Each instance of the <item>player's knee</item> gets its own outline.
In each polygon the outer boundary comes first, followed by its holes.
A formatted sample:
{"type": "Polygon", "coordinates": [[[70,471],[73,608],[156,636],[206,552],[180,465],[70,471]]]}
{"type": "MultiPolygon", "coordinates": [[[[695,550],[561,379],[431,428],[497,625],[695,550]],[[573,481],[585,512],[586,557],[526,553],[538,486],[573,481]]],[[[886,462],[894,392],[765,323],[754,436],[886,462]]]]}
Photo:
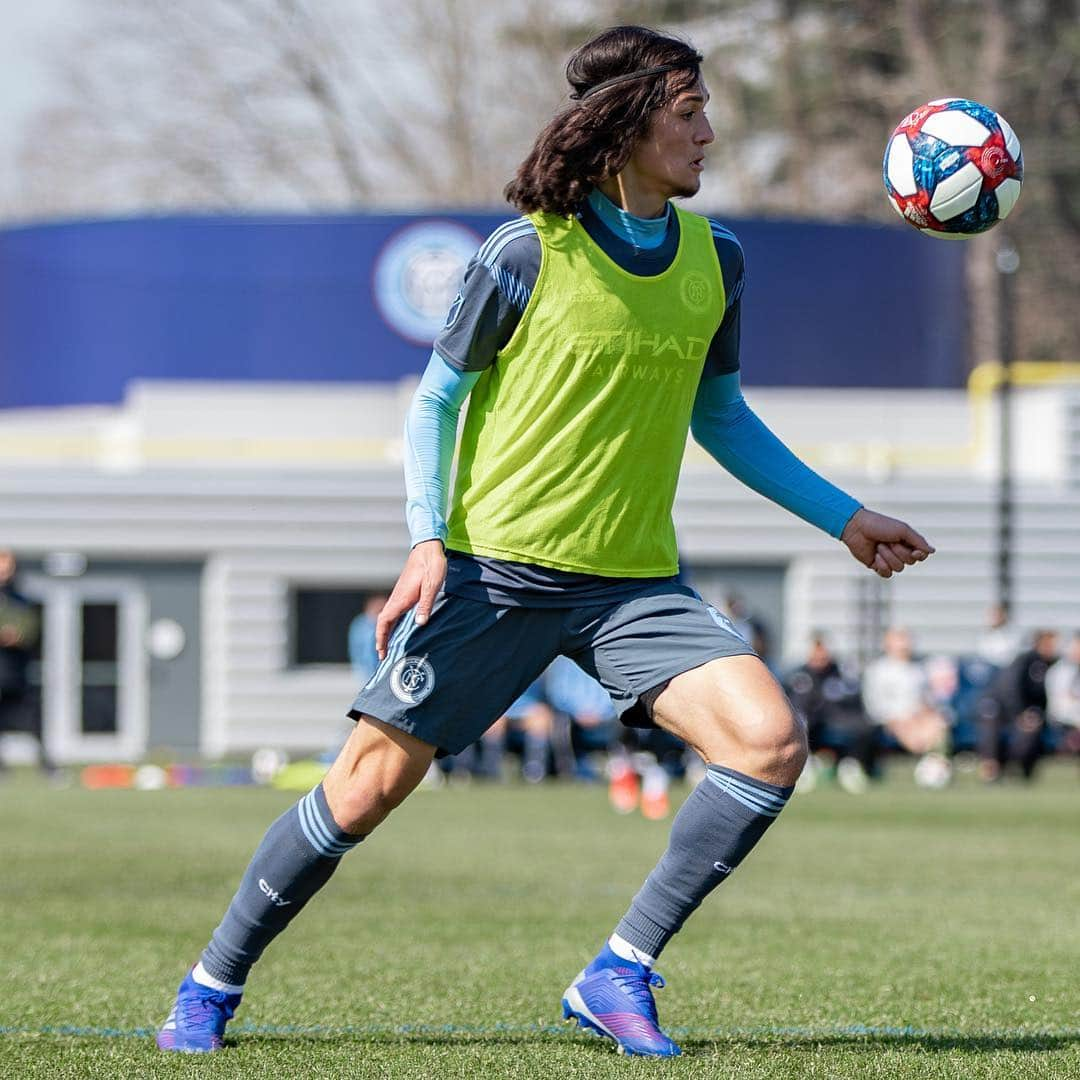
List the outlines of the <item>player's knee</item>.
{"type": "Polygon", "coordinates": [[[352,785],[347,789],[334,792],[334,797],[330,800],[330,792],[327,792],[332,812],[336,822],[349,833],[368,834],[378,825],[407,797],[415,785],[399,777],[385,775],[368,777],[363,783],[352,785]]]}
{"type": "Polygon", "coordinates": [[[394,752],[388,744],[376,743],[360,750],[348,744],[324,779],[323,786],[334,819],[347,832],[366,835],[379,824],[410,794],[424,774],[431,758],[430,753],[407,756],[394,752]]]}
{"type": "Polygon", "coordinates": [[[745,759],[753,764],[754,775],[768,777],[785,786],[795,782],[805,763],[808,752],[805,727],[787,704],[778,702],[748,710],[737,726],[745,759]]]}
{"type": "Polygon", "coordinates": [[[791,711],[788,731],[777,753],[777,765],[789,779],[788,783],[793,784],[800,774],[807,760],[809,752],[806,728],[801,719],[791,711]]]}

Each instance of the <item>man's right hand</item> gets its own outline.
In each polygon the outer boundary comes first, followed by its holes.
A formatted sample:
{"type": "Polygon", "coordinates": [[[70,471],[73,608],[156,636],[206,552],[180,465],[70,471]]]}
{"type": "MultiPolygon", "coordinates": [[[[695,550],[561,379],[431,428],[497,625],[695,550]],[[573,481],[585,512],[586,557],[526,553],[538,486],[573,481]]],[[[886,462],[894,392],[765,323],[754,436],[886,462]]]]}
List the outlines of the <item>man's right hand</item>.
{"type": "Polygon", "coordinates": [[[434,539],[416,545],[412,550],[388,600],[377,618],[375,640],[379,660],[385,659],[390,636],[401,617],[415,606],[417,625],[424,625],[428,620],[436,597],[444,582],[447,570],[445,550],[440,540],[434,539]]]}

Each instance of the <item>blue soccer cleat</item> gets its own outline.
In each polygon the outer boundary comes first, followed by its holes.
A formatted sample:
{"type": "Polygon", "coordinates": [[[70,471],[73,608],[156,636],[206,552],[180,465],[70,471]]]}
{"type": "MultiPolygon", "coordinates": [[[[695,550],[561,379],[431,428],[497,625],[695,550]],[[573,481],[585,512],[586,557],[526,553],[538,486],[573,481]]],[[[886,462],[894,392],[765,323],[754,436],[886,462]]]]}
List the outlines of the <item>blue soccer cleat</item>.
{"type": "Polygon", "coordinates": [[[156,1037],[157,1046],[162,1050],[190,1053],[209,1053],[222,1049],[225,1026],[241,1002],[241,995],[222,992],[196,983],[190,971],[179,987],[174,1005],[156,1037]]]}
{"type": "Polygon", "coordinates": [[[612,1039],[622,1054],[644,1056],[679,1056],[682,1050],[659,1027],[656,1007],[651,987],[662,988],[665,984],[663,978],[642,964],[618,957],[606,943],[598,956],[588,965],[567,989],[562,1000],[564,1020],[575,1019],[581,1028],[612,1039]]]}

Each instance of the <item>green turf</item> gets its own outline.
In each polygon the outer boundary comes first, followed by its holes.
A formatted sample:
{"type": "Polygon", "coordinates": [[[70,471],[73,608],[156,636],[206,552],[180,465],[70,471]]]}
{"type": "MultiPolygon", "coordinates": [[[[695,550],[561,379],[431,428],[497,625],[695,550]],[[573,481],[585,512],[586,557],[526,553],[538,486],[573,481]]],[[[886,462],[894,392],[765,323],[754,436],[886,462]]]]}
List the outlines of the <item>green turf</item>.
{"type": "Polygon", "coordinates": [[[1075,768],[1060,765],[1029,789],[1013,783],[987,791],[968,780],[940,794],[916,791],[904,770],[861,799],[829,789],[798,797],[752,858],[696,915],[659,964],[670,985],[658,995],[662,1020],[681,1040],[686,1056],[667,1062],[619,1059],[607,1044],[558,1025],[560,992],[609,931],[664,844],[668,824],[612,815],[602,789],[588,787],[476,787],[418,793],[344,864],[335,879],[256,969],[226,1052],[207,1059],[160,1055],[149,1034],[168,1009],[174,988],[216,923],[263,828],[293,797],[266,790],[127,792],[55,791],[25,777],[1,785],[0,1077],[544,1077],[674,1076],[752,1078],[1080,1078],[1080,784],[1075,768]]]}

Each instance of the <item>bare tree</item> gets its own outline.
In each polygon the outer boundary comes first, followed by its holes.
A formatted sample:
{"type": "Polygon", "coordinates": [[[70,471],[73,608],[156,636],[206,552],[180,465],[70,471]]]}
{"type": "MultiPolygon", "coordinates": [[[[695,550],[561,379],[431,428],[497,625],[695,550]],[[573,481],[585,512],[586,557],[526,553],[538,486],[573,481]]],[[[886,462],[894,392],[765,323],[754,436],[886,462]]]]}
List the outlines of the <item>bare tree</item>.
{"type": "Polygon", "coordinates": [[[415,0],[411,3],[290,0],[102,0],[91,24],[62,49],[62,90],[31,126],[22,155],[22,206],[28,215],[188,208],[302,210],[425,204],[491,204],[524,149],[526,136],[559,99],[556,81],[537,79],[535,40],[514,70],[512,18],[480,0],[415,0]]]}

